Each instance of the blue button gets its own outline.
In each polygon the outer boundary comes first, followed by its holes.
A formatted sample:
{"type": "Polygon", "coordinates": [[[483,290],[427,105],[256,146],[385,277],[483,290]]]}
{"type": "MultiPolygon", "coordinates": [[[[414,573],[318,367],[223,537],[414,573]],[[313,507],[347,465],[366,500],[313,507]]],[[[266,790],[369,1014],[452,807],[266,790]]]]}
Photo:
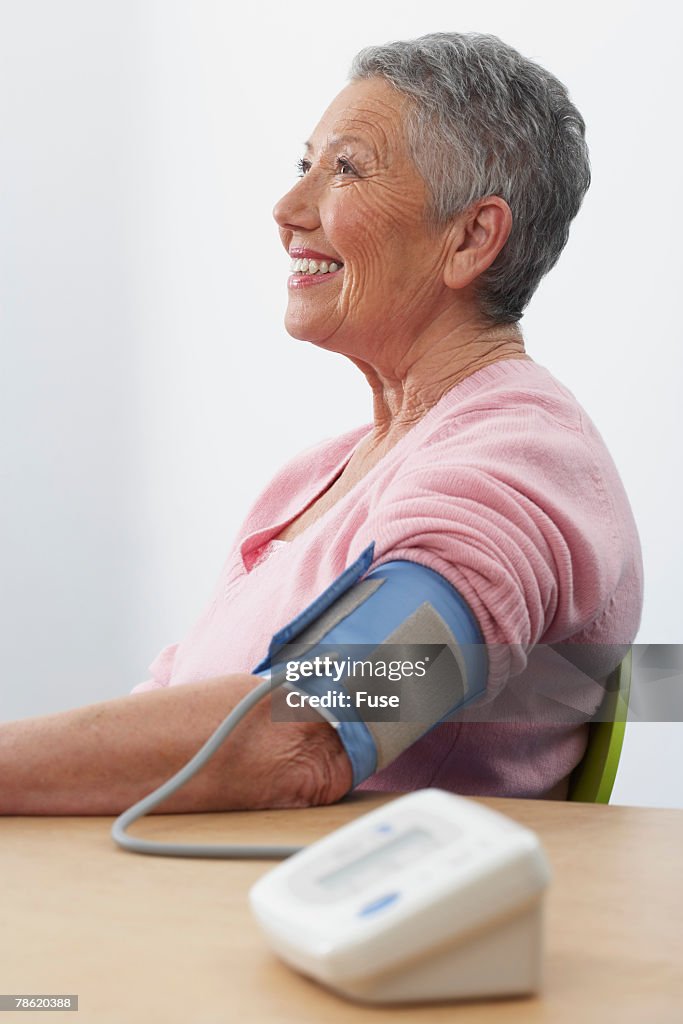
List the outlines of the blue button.
{"type": "Polygon", "coordinates": [[[394,892],[385,895],[368,904],[358,912],[358,916],[368,916],[392,904],[399,898],[399,892],[394,892]]]}

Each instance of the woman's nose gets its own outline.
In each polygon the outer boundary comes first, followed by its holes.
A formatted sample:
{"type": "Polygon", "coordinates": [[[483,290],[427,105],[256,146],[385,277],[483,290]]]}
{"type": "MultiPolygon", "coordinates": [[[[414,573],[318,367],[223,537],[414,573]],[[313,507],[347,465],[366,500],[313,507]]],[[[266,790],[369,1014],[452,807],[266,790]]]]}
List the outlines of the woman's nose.
{"type": "Polygon", "coordinates": [[[276,203],[273,209],[273,216],[280,228],[303,228],[309,230],[315,229],[319,224],[319,214],[316,200],[306,178],[302,178],[276,203]]]}

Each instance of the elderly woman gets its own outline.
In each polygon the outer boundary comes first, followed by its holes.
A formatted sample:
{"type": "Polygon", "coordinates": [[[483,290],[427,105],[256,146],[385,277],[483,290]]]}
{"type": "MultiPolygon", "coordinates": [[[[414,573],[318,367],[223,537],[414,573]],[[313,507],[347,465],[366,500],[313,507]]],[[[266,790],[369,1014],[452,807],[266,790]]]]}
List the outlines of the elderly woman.
{"type": "MultiPolygon", "coordinates": [[[[327,108],[306,145],[298,181],[273,209],[282,244],[291,261],[285,326],[292,336],[348,357],[364,373],[373,393],[373,422],[305,450],[286,464],[256,500],[236,539],[209,606],[184,641],[164,649],[151,666],[151,677],[130,696],[61,714],[5,725],[0,733],[1,809],[7,813],[117,813],[160,784],[190,757],[235,704],[255,686],[254,670],[274,634],[309,605],[372,544],[373,568],[400,559],[435,570],[463,597],[491,652],[516,646],[523,659],[537,644],[589,644],[608,651],[635,639],[642,605],[642,563],[636,526],[617,471],[593,423],[568,390],[526,354],[519,321],[541,278],[557,261],[590,180],[583,121],[559,80],[491,35],[432,34],[413,41],[366,48],[353,61],[349,83],[327,108]]],[[[432,729],[362,784],[368,789],[407,790],[433,784],[466,794],[565,796],[567,778],[585,752],[585,726],[541,728],[535,722],[445,722],[432,729]]],[[[186,787],[159,807],[163,812],[306,805],[336,801],[356,782],[341,736],[326,721],[274,723],[266,700],[253,710],[230,740],[186,787]]],[[[486,698],[494,701],[521,665],[490,657],[486,698]]]]}

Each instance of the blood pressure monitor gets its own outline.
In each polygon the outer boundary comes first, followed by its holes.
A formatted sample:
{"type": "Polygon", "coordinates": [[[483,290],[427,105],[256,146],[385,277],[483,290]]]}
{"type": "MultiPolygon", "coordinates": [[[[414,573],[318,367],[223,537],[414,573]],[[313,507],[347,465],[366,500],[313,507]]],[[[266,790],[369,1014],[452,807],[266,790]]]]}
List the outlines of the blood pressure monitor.
{"type": "Polygon", "coordinates": [[[369,813],[289,858],[258,881],[250,891],[251,908],[276,953],[293,967],[346,996],[366,1002],[397,1002],[528,994],[540,987],[542,896],[551,872],[536,834],[473,801],[433,788],[409,794],[369,813]]]}

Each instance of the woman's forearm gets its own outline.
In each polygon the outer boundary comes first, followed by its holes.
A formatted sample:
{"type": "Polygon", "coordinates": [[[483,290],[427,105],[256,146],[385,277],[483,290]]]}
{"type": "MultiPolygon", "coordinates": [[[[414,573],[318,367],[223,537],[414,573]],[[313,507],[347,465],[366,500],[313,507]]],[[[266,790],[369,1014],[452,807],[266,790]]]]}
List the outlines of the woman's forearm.
{"type": "MultiPolygon", "coordinates": [[[[73,815],[118,814],[168,779],[192,757],[234,706],[258,681],[245,673],[120,698],[38,718],[0,724],[0,814],[73,815]]],[[[271,720],[268,698],[256,705],[204,767],[176,794],[159,806],[158,813],[296,806],[329,803],[342,797],[351,785],[351,767],[333,728],[324,723],[278,723],[271,720]]]]}

